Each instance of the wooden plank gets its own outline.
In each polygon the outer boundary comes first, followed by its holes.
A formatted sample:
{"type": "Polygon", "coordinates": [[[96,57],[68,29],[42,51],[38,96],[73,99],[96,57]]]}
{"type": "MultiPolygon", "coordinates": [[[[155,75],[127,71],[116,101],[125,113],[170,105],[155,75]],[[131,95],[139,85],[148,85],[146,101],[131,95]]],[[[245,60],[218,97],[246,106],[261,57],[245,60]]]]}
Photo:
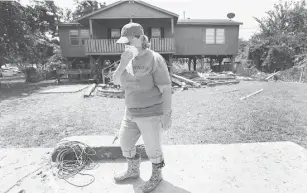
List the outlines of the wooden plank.
{"type": "Polygon", "coordinates": [[[183,77],[178,75],[172,74],[171,76],[176,78],[180,80],[195,86],[198,87],[202,86],[198,83],[189,79],[183,77]]]}
{"type": "Polygon", "coordinates": [[[109,53],[110,53],[109,39],[107,40],[106,41],[106,52],[109,53]]]}
{"type": "Polygon", "coordinates": [[[163,42],[161,38],[157,39],[159,40],[159,51],[163,52],[162,51],[163,49],[162,48],[162,44],[163,42]]]}
{"type": "Polygon", "coordinates": [[[171,51],[172,49],[171,50],[172,44],[171,39],[173,38],[168,38],[168,47],[167,51],[171,51]]]}
{"type": "Polygon", "coordinates": [[[162,38],[160,39],[161,51],[164,52],[164,39],[162,38]]]}
{"type": "Polygon", "coordinates": [[[232,80],[237,78],[234,76],[228,76],[222,77],[223,76],[219,77],[209,77],[206,79],[213,80],[232,80]]]}
{"type": "Polygon", "coordinates": [[[96,40],[94,40],[95,50],[96,53],[98,53],[98,47],[97,49],[98,44],[97,46],[98,41],[96,40]]]}
{"type": "Polygon", "coordinates": [[[260,89],[260,90],[248,95],[244,97],[240,98],[240,100],[243,100],[257,94],[263,91],[263,89],[260,89]]]}
{"type": "Polygon", "coordinates": [[[112,40],[109,40],[108,43],[109,48],[109,52],[114,53],[113,48],[112,40]]]}
{"type": "Polygon", "coordinates": [[[0,82],[3,81],[8,81],[17,80],[21,80],[25,79],[25,76],[9,76],[7,77],[0,77],[0,82]]]}
{"type": "Polygon", "coordinates": [[[275,73],[274,73],[266,78],[264,79],[267,80],[268,80],[278,73],[279,73],[279,71],[275,73]]]}
{"type": "Polygon", "coordinates": [[[113,54],[115,51],[116,53],[116,47],[115,49],[116,43],[113,39],[111,42],[111,46],[113,54]]]}
{"type": "Polygon", "coordinates": [[[97,40],[98,44],[98,49],[99,53],[102,53],[101,44],[101,40],[97,40]]]}
{"type": "Polygon", "coordinates": [[[231,80],[229,81],[225,81],[215,82],[211,82],[207,83],[207,86],[211,86],[209,87],[215,86],[222,85],[237,84],[241,82],[238,80],[231,80]]]}
{"type": "Polygon", "coordinates": [[[102,48],[102,52],[105,53],[106,53],[105,39],[103,39],[101,40],[102,48]]]}
{"type": "Polygon", "coordinates": [[[94,44],[94,40],[91,40],[91,46],[92,50],[91,51],[95,53],[94,44]]]}
{"type": "Polygon", "coordinates": [[[89,69],[59,69],[56,71],[58,75],[72,75],[87,74],[91,74],[91,70],[89,69]]]}
{"type": "Polygon", "coordinates": [[[88,97],[92,95],[91,94],[95,89],[97,85],[95,83],[93,84],[85,90],[84,95],[84,97],[88,97]]]}
{"type": "Polygon", "coordinates": [[[91,52],[94,53],[94,49],[93,40],[89,41],[91,42],[91,52]]]}

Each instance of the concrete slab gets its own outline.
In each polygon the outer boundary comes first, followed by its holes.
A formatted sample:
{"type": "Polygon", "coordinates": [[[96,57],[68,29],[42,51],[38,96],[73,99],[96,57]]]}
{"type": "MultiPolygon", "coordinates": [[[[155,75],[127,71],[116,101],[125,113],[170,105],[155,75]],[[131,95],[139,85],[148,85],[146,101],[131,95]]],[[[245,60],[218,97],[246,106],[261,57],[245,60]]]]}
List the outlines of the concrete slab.
{"type": "MultiPolygon", "coordinates": [[[[97,161],[103,160],[106,159],[123,159],[122,153],[118,138],[113,145],[114,137],[115,136],[98,136],[94,135],[96,136],[74,136],[65,138],[60,141],[60,142],[65,141],[77,141],[83,143],[84,143],[89,146],[94,150],[95,150],[95,155],[91,156],[89,156],[92,160],[97,161]]],[[[147,159],[148,157],[146,153],[142,137],[140,137],[140,138],[136,145],[137,149],[137,152],[141,154],[142,158],[147,159]]],[[[52,156],[52,161],[55,161],[56,157],[58,154],[58,152],[55,152],[52,156]]],[[[86,152],[90,152],[92,151],[88,151],[86,152]]],[[[74,156],[73,154],[70,156],[74,156]]]]}
{"type": "Polygon", "coordinates": [[[54,88],[38,92],[41,94],[45,94],[58,93],[75,93],[85,89],[86,88],[90,86],[91,85],[59,85],[61,86],[57,86],[54,88]]]}
{"type": "MultiPolygon", "coordinates": [[[[165,159],[166,165],[163,171],[164,179],[165,179],[153,193],[227,193],[231,192],[240,193],[244,193],[248,192],[253,193],[267,192],[286,193],[307,193],[307,187],[306,183],[307,175],[307,150],[291,142],[277,142],[275,143],[235,144],[225,145],[190,145],[164,146],[165,159]]],[[[141,163],[141,179],[134,181],[129,181],[124,184],[114,184],[112,177],[114,172],[125,168],[125,164],[121,160],[101,162],[97,169],[81,172],[87,174],[92,174],[96,180],[87,187],[79,188],[71,185],[53,175],[53,171],[47,167],[42,170],[42,174],[38,171],[23,180],[19,186],[15,186],[10,192],[18,192],[23,189],[25,192],[56,193],[72,192],[77,193],[85,192],[90,193],[115,193],[134,193],[141,192],[139,186],[145,181],[149,179],[151,171],[151,164],[147,161],[141,163]]],[[[17,171],[12,170],[15,166],[16,159],[26,163],[39,163],[46,152],[51,150],[38,149],[34,149],[27,151],[20,149],[6,150],[0,150],[2,156],[5,151],[10,153],[11,158],[7,157],[5,159],[11,162],[10,168],[7,166],[0,169],[1,181],[1,192],[16,182],[21,175],[18,174],[23,168],[17,171]],[[16,175],[15,179],[8,180],[7,175],[16,175]]],[[[77,175],[68,181],[80,185],[86,184],[91,181],[92,176],[77,175]]]]}

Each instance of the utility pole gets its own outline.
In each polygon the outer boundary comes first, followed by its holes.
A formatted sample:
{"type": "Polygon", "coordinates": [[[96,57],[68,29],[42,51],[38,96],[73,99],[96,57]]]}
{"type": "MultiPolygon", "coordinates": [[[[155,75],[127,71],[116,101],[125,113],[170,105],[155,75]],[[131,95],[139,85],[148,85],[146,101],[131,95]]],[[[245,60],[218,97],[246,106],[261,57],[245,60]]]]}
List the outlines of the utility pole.
{"type": "Polygon", "coordinates": [[[183,11],[183,16],[185,20],[185,11],[183,11]]]}

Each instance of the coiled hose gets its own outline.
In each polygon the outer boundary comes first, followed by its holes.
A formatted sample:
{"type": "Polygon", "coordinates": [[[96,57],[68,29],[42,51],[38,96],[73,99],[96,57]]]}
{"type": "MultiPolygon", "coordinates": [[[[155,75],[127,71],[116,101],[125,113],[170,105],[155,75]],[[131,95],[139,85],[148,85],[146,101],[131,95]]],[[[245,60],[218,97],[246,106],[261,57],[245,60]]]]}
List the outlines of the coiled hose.
{"type": "Polygon", "coordinates": [[[62,140],[57,146],[54,150],[53,155],[57,152],[57,155],[55,160],[56,166],[58,170],[57,174],[59,178],[64,180],[68,183],[77,187],[84,187],[89,185],[94,182],[95,178],[93,175],[81,173],[82,170],[91,170],[95,168],[98,164],[93,161],[90,157],[91,156],[96,155],[96,151],[87,145],[81,142],[77,141],[70,141],[62,140]],[[91,182],[87,184],[83,185],[77,185],[70,182],[66,179],[73,177],[78,174],[85,176],[91,176],[92,178],[91,182]]]}

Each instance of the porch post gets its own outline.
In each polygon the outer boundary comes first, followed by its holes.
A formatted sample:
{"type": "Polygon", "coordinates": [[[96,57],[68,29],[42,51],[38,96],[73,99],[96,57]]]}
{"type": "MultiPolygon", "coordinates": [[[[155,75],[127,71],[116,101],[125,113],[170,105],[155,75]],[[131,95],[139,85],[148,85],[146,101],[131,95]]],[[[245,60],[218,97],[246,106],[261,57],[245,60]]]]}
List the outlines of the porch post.
{"type": "Polygon", "coordinates": [[[173,67],[173,57],[172,59],[173,55],[171,54],[170,54],[168,59],[170,60],[168,61],[169,67],[169,72],[171,81],[172,81],[173,67]]]}
{"type": "Polygon", "coordinates": [[[175,46],[174,33],[174,19],[172,16],[171,21],[171,30],[172,44],[172,50],[170,51],[174,51],[175,50],[175,46]]]}
{"type": "Polygon", "coordinates": [[[90,30],[90,39],[93,39],[93,34],[92,23],[92,19],[89,20],[90,30]]]}
{"type": "Polygon", "coordinates": [[[174,34],[174,18],[171,18],[171,32],[173,36],[174,34]]]}
{"type": "Polygon", "coordinates": [[[204,70],[204,56],[202,54],[201,59],[201,72],[205,71],[204,70]]]}

